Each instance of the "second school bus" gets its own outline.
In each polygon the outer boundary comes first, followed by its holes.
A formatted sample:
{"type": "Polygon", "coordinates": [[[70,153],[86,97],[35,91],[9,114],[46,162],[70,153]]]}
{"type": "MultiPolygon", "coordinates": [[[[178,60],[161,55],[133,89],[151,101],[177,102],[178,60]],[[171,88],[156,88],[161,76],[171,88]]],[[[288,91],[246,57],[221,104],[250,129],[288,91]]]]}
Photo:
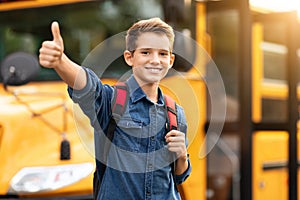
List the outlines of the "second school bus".
{"type": "Polygon", "coordinates": [[[38,50],[43,40],[51,40],[50,23],[55,20],[59,21],[66,48],[66,54],[75,61],[94,69],[105,83],[113,84],[130,69],[124,64],[121,56],[123,41],[120,36],[133,22],[143,18],[160,17],[172,25],[176,31],[175,53],[177,57],[174,69],[161,83],[162,89],[178,101],[185,109],[188,123],[189,151],[192,164],[192,174],[183,185],[181,192],[183,199],[296,199],[299,188],[297,174],[298,143],[297,136],[298,106],[297,86],[299,70],[299,41],[297,37],[299,24],[294,13],[267,13],[250,6],[248,0],[198,1],[177,1],[133,0],[115,1],[111,0],[99,1],[50,1],[39,0],[35,1],[0,1],[0,51],[1,73],[0,104],[0,198],[41,198],[92,199],[92,174],[95,168],[93,153],[93,134],[87,119],[79,114],[80,110],[70,100],[66,92],[66,86],[51,69],[40,68],[37,60],[38,50]],[[216,75],[219,71],[224,82],[226,95],[222,95],[222,87],[216,75]],[[214,94],[222,107],[214,107],[214,94]],[[97,57],[98,53],[107,57],[106,61],[97,57]],[[211,127],[221,128],[221,135],[211,127]],[[28,80],[23,80],[21,74],[27,74],[28,80]],[[226,102],[226,115],[224,121],[224,106],[226,102]],[[212,114],[216,108],[219,115],[212,114]],[[216,66],[218,71],[212,70],[216,66]]]}

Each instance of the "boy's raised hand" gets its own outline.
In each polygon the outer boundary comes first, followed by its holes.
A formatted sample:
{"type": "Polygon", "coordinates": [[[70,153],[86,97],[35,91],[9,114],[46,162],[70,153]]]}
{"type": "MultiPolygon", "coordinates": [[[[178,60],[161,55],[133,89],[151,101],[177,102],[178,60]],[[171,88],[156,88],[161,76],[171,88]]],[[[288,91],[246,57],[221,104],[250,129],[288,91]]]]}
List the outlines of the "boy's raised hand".
{"type": "Polygon", "coordinates": [[[56,68],[60,65],[62,57],[64,50],[64,45],[63,40],[60,34],[59,24],[57,22],[53,22],[51,26],[52,36],[53,34],[53,40],[51,41],[44,41],[42,44],[42,46],[39,51],[40,53],[39,57],[39,61],[41,65],[47,68],[56,68]]]}

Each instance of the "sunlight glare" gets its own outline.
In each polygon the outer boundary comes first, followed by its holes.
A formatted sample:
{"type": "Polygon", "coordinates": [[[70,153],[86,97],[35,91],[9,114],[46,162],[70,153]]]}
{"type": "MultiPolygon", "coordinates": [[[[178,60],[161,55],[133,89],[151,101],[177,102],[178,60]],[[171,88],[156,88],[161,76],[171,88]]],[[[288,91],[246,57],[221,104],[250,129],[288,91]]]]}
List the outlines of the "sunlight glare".
{"type": "Polygon", "coordinates": [[[254,9],[255,10],[257,10],[265,12],[280,12],[293,11],[297,11],[299,18],[300,16],[300,1],[298,0],[249,0],[250,4],[250,7],[254,9]]]}

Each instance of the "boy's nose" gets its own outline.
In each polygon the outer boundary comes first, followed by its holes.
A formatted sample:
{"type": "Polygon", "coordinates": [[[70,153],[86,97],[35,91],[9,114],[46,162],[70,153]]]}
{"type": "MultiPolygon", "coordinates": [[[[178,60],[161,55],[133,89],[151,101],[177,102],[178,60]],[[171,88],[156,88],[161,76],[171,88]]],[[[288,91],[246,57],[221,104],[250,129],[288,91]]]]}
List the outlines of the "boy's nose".
{"type": "Polygon", "coordinates": [[[151,59],[151,63],[154,64],[159,64],[160,62],[159,54],[157,53],[153,53],[151,59]]]}

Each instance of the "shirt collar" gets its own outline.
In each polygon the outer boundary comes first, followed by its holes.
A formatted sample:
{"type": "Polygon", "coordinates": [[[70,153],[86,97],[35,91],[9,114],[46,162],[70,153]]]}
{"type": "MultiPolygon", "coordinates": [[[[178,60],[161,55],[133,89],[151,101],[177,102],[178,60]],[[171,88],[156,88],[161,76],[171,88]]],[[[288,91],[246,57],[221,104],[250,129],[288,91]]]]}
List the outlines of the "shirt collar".
{"type": "MultiPolygon", "coordinates": [[[[127,81],[127,86],[128,84],[130,94],[130,98],[132,101],[132,103],[135,103],[140,100],[144,98],[148,100],[147,96],[146,95],[142,89],[141,89],[133,75],[131,75],[127,81]]],[[[158,88],[158,100],[157,104],[159,105],[163,105],[164,103],[163,95],[161,90],[162,89],[158,88]]]]}

